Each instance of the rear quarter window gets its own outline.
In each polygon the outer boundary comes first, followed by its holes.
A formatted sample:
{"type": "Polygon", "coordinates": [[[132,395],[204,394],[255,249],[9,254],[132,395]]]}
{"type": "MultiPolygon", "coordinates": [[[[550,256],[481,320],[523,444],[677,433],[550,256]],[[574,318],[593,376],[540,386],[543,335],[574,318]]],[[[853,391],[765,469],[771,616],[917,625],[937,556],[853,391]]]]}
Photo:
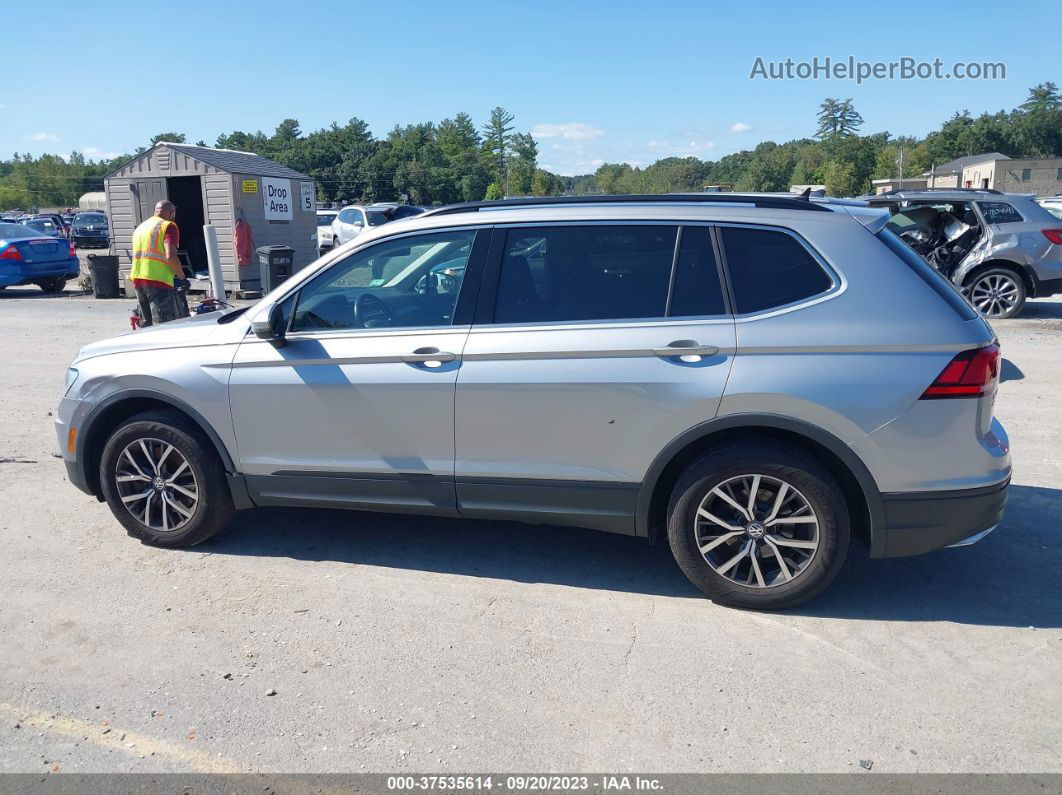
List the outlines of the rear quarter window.
{"type": "Polygon", "coordinates": [[[909,268],[932,289],[965,320],[972,320],[978,316],[973,308],[958,291],[956,287],[890,230],[886,228],[877,233],[877,237],[909,268]]]}
{"type": "Polygon", "coordinates": [[[1022,222],[1025,220],[1019,211],[1010,204],[1006,202],[978,202],[978,206],[982,213],[987,223],[994,224],[1018,222],[1022,222]]]}
{"type": "Polygon", "coordinates": [[[786,306],[826,292],[833,286],[832,278],[796,238],[785,232],[755,228],[719,227],[737,314],[746,314],[786,306]]]}

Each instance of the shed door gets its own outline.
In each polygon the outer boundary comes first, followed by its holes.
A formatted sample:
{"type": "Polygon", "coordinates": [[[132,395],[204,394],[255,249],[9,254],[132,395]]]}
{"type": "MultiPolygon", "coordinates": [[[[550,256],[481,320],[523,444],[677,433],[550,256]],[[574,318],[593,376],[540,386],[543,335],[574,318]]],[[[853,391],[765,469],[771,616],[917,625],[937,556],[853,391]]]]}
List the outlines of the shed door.
{"type": "Polygon", "coordinates": [[[134,191],[137,197],[139,208],[137,223],[141,223],[152,216],[157,202],[166,198],[164,187],[164,181],[160,179],[152,179],[148,180],[139,180],[134,183],[134,191]]]}

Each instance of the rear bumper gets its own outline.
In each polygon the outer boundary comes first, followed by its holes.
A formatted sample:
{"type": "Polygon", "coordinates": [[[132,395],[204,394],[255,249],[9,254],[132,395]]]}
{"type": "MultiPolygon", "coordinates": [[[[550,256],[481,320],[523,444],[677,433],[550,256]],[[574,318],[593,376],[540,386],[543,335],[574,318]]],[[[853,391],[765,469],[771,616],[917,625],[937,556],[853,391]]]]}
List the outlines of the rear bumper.
{"type": "Polygon", "coordinates": [[[59,277],[70,279],[76,279],[80,274],[80,263],[76,256],[65,262],[44,265],[10,264],[6,263],[0,270],[0,286],[9,286],[28,285],[43,279],[59,277]]]}
{"type": "Polygon", "coordinates": [[[898,557],[916,555],[965,542],[972,543],[1001,521],[1006,503],[1009,484],[1009,480],[984,488],[923,492],[887,493],[882,495],[885,517],[885,548],[881,557],[898,557]]]}

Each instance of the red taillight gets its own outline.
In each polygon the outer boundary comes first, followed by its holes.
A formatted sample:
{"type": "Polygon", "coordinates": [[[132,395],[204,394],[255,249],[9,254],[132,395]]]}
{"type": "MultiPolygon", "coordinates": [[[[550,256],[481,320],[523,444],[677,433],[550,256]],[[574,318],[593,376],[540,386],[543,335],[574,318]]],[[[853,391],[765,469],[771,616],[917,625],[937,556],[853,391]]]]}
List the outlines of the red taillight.
{"type": "Polygon", "coordinates": [[[23,259],[20,252],[13,242],[0,251],[0,260],[15,260],[20,261],[23,259]]]}
{"type": "Polygon", "coordinates": [[[72,258],[73,257],[77,256],[77,254],[75,246],[72,242],[68,244],[69,248],[69,254],[72,258]]]}
{"type": "Polygon", "coordinates": [[[1062,245],[1062,229],[1044,229],[1042,232],[1052,244],[1062,245]]]}
{"type": "Polygon", "coordinates": [[[998,380],[999,372],[1000,349],[997,343],[980,349],[965,351],[955,356],[922,395],[922,399],[980,397],[993,391],[998,380]]]}

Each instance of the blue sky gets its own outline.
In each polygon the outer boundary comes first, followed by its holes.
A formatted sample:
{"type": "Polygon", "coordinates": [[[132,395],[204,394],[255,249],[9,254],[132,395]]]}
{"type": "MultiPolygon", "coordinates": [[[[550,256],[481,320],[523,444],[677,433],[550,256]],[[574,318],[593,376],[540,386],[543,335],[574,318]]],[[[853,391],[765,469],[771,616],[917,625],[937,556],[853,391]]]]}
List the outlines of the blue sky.
{"type": "Polygon", "coordinates": [[[0,153],[84,151],[91,159],[131,151],[157,132],[172,129],[212,144],[220,132],[272,130],[283,117],[297,118],[305,132],[356,116],[365,119],[378,136],[397,124],[441,119],[465,110],[480,124],[499,103],[515,115],[518,130],[531,130],[540,144],[540,164],[562,174],[587,173],[603,161],[647,164],[663,156],[691,154],[711,160],[766,140],[781,141],[814,133],[816,108],[825,96],[851,97],[867,122],[863,130],[924,135],[956,110],[993,111],[1017,106],[1034,83],[1062,78],[1053,56],[1058,6],[1044,2],[1021,3],[1020,21],[1000,3],[750,3],[586,1],[484,2],[313,2],[186,0],[165,5],[108,0],[97,4],[60,4],[44,17],[33,3],[12,4],[3,11],[5,67],[0,86],[0,153]],[[906,55],[924,61],[1004,61],[1006,80],[802,80],[770,81],[748,78],[755,60],[848,59],[890,62],[906,55]]]}

